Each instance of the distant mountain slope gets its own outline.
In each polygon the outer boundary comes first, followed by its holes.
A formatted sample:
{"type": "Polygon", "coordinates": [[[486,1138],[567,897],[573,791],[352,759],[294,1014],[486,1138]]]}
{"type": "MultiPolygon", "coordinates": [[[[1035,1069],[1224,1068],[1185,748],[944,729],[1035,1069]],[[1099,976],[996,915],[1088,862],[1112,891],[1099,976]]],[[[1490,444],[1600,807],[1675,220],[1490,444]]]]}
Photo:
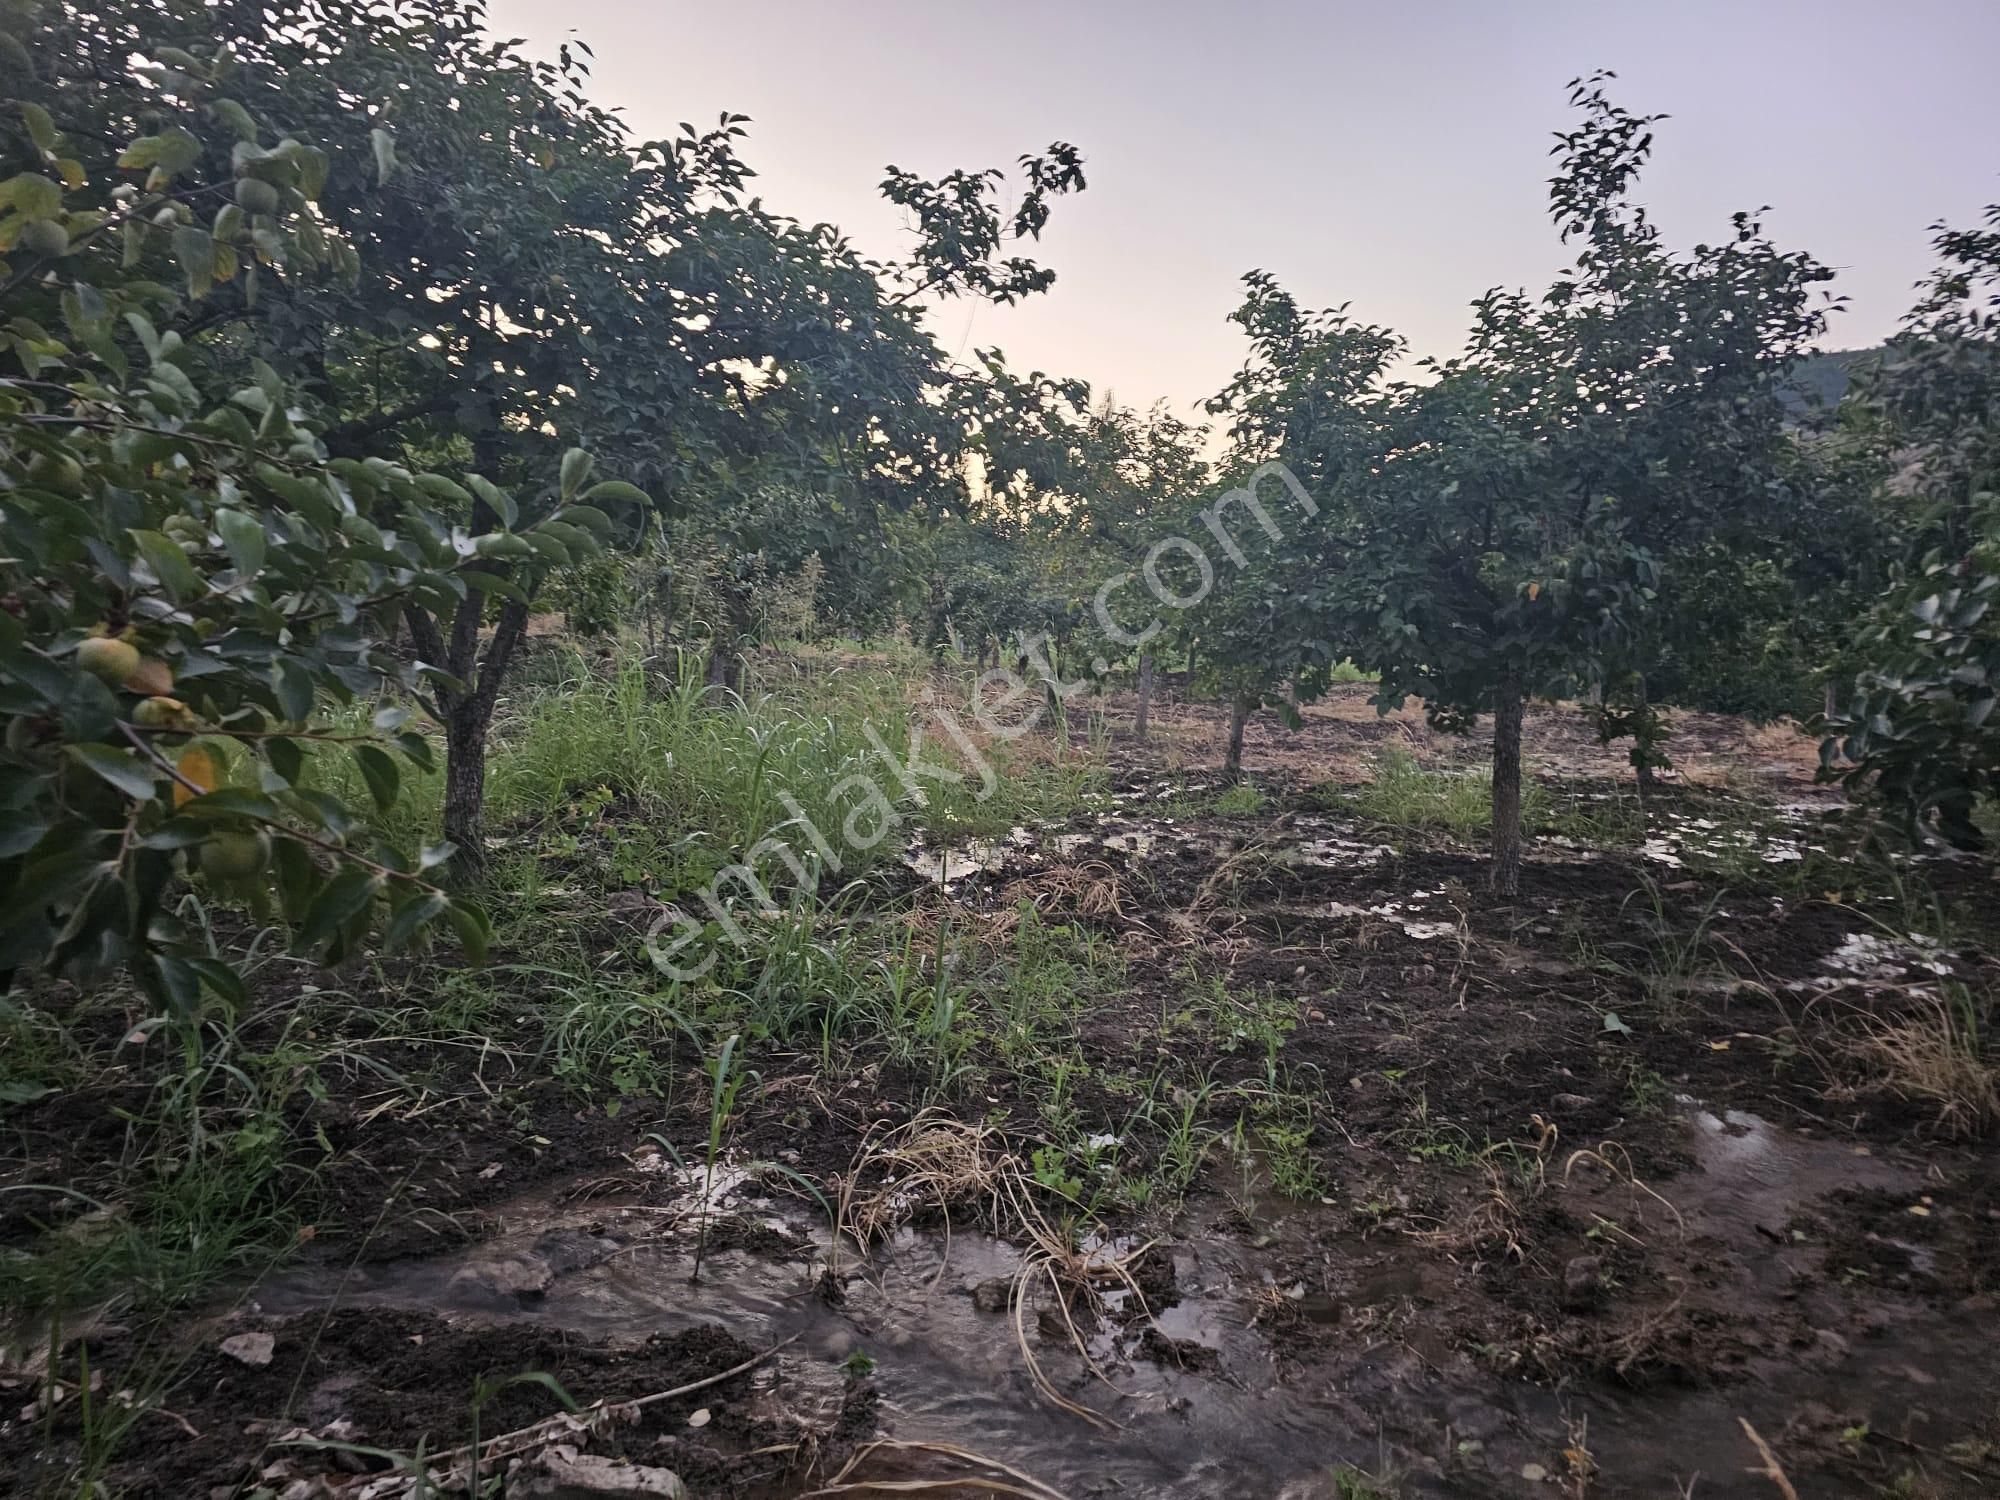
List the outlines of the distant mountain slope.
{"type": "Polygon", "coordinates": [[[1810,406],[1823,404],[1829,407],[1838,403],[1846,391],[1857,368],[1880,360],[1891,352],[1888,343],[1865,348],[1819,352],[1809,355],[1794,365],[1791,374],[1791,388],[1782,396],[1787,409],[1801,412],[1810,406]]]}

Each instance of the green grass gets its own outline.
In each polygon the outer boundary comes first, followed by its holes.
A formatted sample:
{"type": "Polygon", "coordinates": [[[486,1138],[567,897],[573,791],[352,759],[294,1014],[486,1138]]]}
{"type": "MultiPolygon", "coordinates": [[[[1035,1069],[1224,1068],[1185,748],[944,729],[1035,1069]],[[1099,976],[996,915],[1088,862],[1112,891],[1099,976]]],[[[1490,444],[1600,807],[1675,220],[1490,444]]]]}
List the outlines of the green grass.
{"type": "MultiPolygon", "coordinates": [[[[939,711],[908,700],[908,679],[884,667],[841,668],[761,695],[718,702],[693,671],[664,680],[629,653],[608,664],[559,648],[535,663],[536,687],[516,695],[495,723],[486,772],[488,834],[545,839],[535,852],[589,860],[605,883],[643,884],[666,899],[696,891],[769,839],[776,841],[758,866],[767,884],[796,877],[775,843],[787,844],[802,865],[818,863],[801,814],[834,852],[845,880],[897,855],[916,831],[947,839],[998,835],[1027,820],[1064,815],[1105,780],[1100,756],[1033,739],[988,748],[985,772],[961,755],[939,711]]],[[[407,844],[435,838],[440,816],[441,777],[412,776],[410,790],[382,830],[407,844]]],[[[369,801],[357,770],[343,754],[315,757],[314,784],[362,806],[369,801]]]]}
{"type": "MultiPolygon", "coordinates": [[[[489,767],[491,963],[473,970],[448,945],[390,958],[363,952],[335,975],[282,955],[272,930],[232,939],[248,951],[250,1007],[157,1026],[143,1045],[120,1044],[144,1003],[116,984],[56,1009],[32,991],[0,1010],[0,1083],[30,1111],[37,1091],[88,1089],[120,1070],[104,1107],[123,1112],[113,1152],[82,1167],[40,1234],[0,1262],[0,1300],[17,1309],[107,1304],[138,1328],[171,1328],[169,1314],[278,1263],[311,1230],[358,1240],[372,1227],[326,1219],[328,1174],[354,1168],[320,1129],[319,1101],[361,1098],[388,1111],[447,1097],[500,1102],[503,1129],[533,1134],[536,1110],[629,1112],[635,1134],[659,1127],[705,1161],[733,1113],[758,1110],[772,1061],[848,1079],[881,1068],[905,1092],[976,1119],[1006,1081],[1016,1145],[1067,1213],[1178,1198],[1191,1187],[1234,1118],[1283,1192],[1318,1192],[1311,1091],[1293,1087],[1281,1058],[1295,1007],[1272,992],[1203,987],[1186,1002],[1204,1038],[1257,1060],[1250,1079],[1222,1090],[1159,1053],[1119,1066],[1084,1051],[1083,1024],[1125,992],[1126,966],[1111,938],[1033,907],[983,916],[859,878],[901,854],[909,833],[970,837],[1069,812],[1106,783],[1101,754],[1033,736],[995,750],[995,793],[925,777],[921,801],[892,789],[903,824],[871,850],[843,851],[842,869],[801,884],[774,862],[768,876],[772,910],[743,913],[744,946],[723,942],[712,970],[680,980],[649,963],[640,922],[614,922],[614,898],[688,905],[717,872],[769,837],[798,834],[788,799],[838,840],[863,775],[893,788],[867,727],[904,756],[918,686],[895,666],[837,660],[748,701],[712,702],[698,680],[657,677],[635,659],[546,650],[530,666],[496,726],[489,767]]],[[[435,838],[439,778],[415,776],[384,832],[411,842],[435,838]]],[[[368,801],[348,756],[324,745],[313,772],[324,788],[368,801]]],[[[1266,804],[1247,782],[1216,798],[1216,811],[1249,815],[1266,804]]],[[[931,767],[948,763],[944,737],[932,728],[922,753],[931,767]]]]}
{"type": "Polygon", "coordinates": [[[122,1043],[119,1061],[145,1081],[137,1095],[109,1105],[120,1125],[118,1152],[79,1183],[17,1185],[17,1190],[55,1195],[32,1253],[0,1256],[0,1303],[21,1311],[109,1300],[114,1307],[144,1315],[182,1306],[225,1277],[266,1267],[296,1240],[313,1202],[317,1164],[328,1148],[302,1121],[298,1106],[323,1089],[321,1072],[341,1052],[338,1044],[312,1042],[296,1016],[251,1042],[247,1030],[226,1017],[208,1015],[145,1028],[147,1041],[122,1043]]]}
{"type": "Polygon", "coordinates": [[[1333,1494],[1336,1500],[1396,1500],[1399,1490],[1392,1479],[1379,1475],[1373,1475],[1349,1465],[1340,1465],[1332,1473],[1333,1494]]]}
{"type": "MultiPolygon", "coordinates": [[[[1351,794],[1354,807],[1361,815],[1388,828],[1442,830],[1470,841],[1491,834],[1491,769],[1425,770],[1407,751],[1391,747],[1378,755],[1371,779],[1351,794]]],[[[1536,830],[1548,821],[1550,809],[1548,793],[1537,783],[1524,777],[1522,789],[1523,827],[1536,830]]]]}
{"type": "Polygon", "coordinates": [[[1245,816],[1254,815],[1262,811],[1267,801],[1265,794],[1253,783],[1245,781],[1236,784],[1216,796],[1211,804],[1212,812],[1227,816],[1245,816]]]}

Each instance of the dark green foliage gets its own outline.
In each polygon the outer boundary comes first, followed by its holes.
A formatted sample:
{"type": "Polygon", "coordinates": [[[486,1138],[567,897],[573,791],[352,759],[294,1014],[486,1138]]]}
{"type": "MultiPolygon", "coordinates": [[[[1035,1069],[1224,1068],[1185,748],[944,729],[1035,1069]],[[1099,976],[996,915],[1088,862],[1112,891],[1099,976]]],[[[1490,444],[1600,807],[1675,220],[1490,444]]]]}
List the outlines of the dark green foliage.
{"type": "MultiPolygon", "coordinates": [[[[740,487],[771,484],[814,497],[786,539],[820,556],[846,600],[878,592],[882,515],[963,494],[965,461],[993,398],[990,381],[953,367],[926,331],[921,293],[1015,299],[1049,285],[1053,273],[1011,252],[1044,228],[1053,199],[1084,187],[1079,152],[1062,142],[1020,164],[1029,186],[1011,215],[1001,215],[1002,173],[960,172],[933,186],[893,170],[885,190],[917,216],[917,249],[907,266],[866,261],[830,225],[801,225],[746,199],[741,116],[646,143],[584,97],[587,48],[566,47],[548,64],[486,34],[481,7],[427,0],[387,8],[343,0],[292,7],[111,5],[36,13],[24,86],[83,141],[141,139],[204,183],[203,218],[173,230],[173,256],[207,304],[178,318],[181,338],[258,356],[327,412],[320,439],[329,457],[474,468],[513,494],[567,493],[562,455],[586,447],[625,481],[608,513],[622,538],[643,534],[648,494],[736,551],[730,512],[740,487]],[[266,188],[286,193],[281,171],[306,171],[320,212],[300,232],[344,274],[293,277],[262,267],[266,188]],[[179,111],[129,65],[134,56],[174,57],[174,79],[227,70],[226,102],[179,111]],[[219,209],[233,136],[318,143],[294,168],[275,152],[219,209]]],[[[559,522],[481,572],[499,582],[448,600],[408,601],[402,614],[418,655],[435,669],[427,704],[446,729],[445,829],[471,863],[482,858],[484,744],[542,574],[567,566],[582,542],[559,522]]],[[[450,524],[477,535],[505,521],[480,493],[433,497],[450,524]]],[[[716,637],[734,646],[734,621],[722,620],[716,637]]]]}
{"type": "Polygon", "coordinates": [[[174,893],[190,877],[284,915],[301,950],[338,958],[383,920],[393,946],[442,916],[477,950],[485,921],[434,883],[451,845],[400,850],[374,837],[363,814],[312,788],[315,758],[350,759],[378,810],[395,805],[407,774],[431,772],[431,747],[396,696],[424,697],[426,675],[387,648],[397,614],[440,614],[491,594],[521,594],[521,577],[549,558],[589,555],[610,525],[594,501],[616,499],[619,485],[588,485],[588,455],[569,452],[551,489],[519,499],[484,479],[328,454],[338,413],[236,340],[201,336],[220,313],[275,308],[290,289],[355,282],[360,262],[349,231],[322,208],[332,156],[266,118],[255,71],[191,36],[185,49],[142,29],[152,14],[41,19],[6,63],[22,127],[6,143],[22,170],[6,184],[5,346],[17,371],[0,390],[5,609],[0,614],[1,791],[0,883],[7,892],[0,970],[124,967],[160,1002],[188,1015],[210,994],[236,1004],[241,986],[174,893]],[[95,42],[162,60],[124,79],[126,110],[35,77],[22,64],[95,42]],[[331,733],[322,706],[378,699],[371,732],[331,733]]]}
{"type": "Polygon", "coordinates": [[[1981,798],[2000,792],[2000,717],[1993,712],[2000,687],[2000,619],[1991,608],[2000,595],[2000,206],[1980,230],[1940,231],[1935,243],[1943,262],[1906,324],[1902,358],[1864,389],[1859,399],[1885,426],[1899,464],[1890,492],[1907,518],[1908,548],[1869,618],[1860,646],[1870,665],[1857,676],[1853,698],[1831,717],[1823,758],[1856,789],[1872,792],[1911,823],[1963,847],[1977,847],[1985,840],[1972,814],[1981,798]]]}

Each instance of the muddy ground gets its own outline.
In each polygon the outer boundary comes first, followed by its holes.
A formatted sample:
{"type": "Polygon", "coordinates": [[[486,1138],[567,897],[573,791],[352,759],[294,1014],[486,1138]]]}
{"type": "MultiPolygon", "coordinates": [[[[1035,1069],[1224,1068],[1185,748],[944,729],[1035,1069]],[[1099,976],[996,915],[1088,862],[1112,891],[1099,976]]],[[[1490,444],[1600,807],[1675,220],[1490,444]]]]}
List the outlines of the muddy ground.
{"type": "MultiPolygon", "coordinates": [[[[1601,845],[1559,820],[1533,850],[1516,899],[1487,896],[1481,853],[1441,832],[1372,822],[1352,799],[1385,742],[1446,768],[1477,754],[1406,716],[1378,719],[1357,687],[1307,711],[1304,731],[1253,724],[1246,759],[1263,801],[1218,811],[1221,713],[1167,703],[1150,746],[1114,737],[1107,790],[1062,825],[920,856],[879,880],[879,912],[1004,954],[1024,915],[1116,955],[1119,979],[1064,1022],[1032,1067],[983,1047],[950,1082],[861,1045],[829,1072],[818,1054],[763,1045],[713,1179],[702,1174],[706,1093],[584,1107],[554,1080],[465,1058],[378,1057],[431,1071],[419,1098],[391,1097],[360,1075],[309,1107],[329,1152],[302,1252],[162,1334],[113,1312],[79,1339],[104,1400],[155,1371],[109,1481],[117,1494],[387,1494],[386,1458],[299,1442],[433,1453],[468,1442],[474,1380],[542,1371],[581,1401],[621,1402],[725,1377],[568,1437],[582,1449],[676,1470],[698,1495],[797,1495],[829,1483],[962,1474],[939,1449],[868,1449],[874,1437],[976,1450],[1070,1496],[1985,1496],[2000,1490],[2000,1153],[1949,1100],[1891,1062],[1884,1038],[1916,1036],[1950,983],[1991,986],[1995,884],[1988,865],[1936,859],[1867,877],[1802,737],[1707,715],[1679,719],[1681,769],[1631,839],[1601,845]],[[993,1133],[973,1149],[966,1192],[930,1194],[878,1147],[930,1103],[993,1133]],[[1001,1198],[1022,1180],[1072,1252],[1063,1277],[1038,1279],[1035,1236],[1001,1198]],[[884,1237],[867,1248],[834,1231],[843,1193],[882,1210],[884,1237]],[[1175,1112],[1203,1123],[1195,1161],[1173,1160],[1175,1112]],[[1106,1183],[1169,1178],[1182,1165],[1188,1191],[1120,1195],[1106,1183]],[[222,1350],[242,1333],[270,1334],[268,1363],[222,1350]]],[[[92,1155],[116,1150],[118,1077],[8,1118],[10,1183],[89,1182],[92,1155]]],[[[51,1411],[31,1354],[4,1393],[0,1464],[28,1491],[91,1440],[76,1391],[51,1411]]],[[[1529,758],[1560,814],[1622,800],[1621,764],[1572,714],[1545,710],[1530,721],[1529,758]]],[[[545,1383],[505,1387],[479,1413],[483,1435],[523,1428],[560,1410],[545,1383]]],[[[14,1244],[60,1211],[29,1194],[4,1225],[14,1244]]],[[[607,950],[636,941],[607,909],[607,950]]]]}

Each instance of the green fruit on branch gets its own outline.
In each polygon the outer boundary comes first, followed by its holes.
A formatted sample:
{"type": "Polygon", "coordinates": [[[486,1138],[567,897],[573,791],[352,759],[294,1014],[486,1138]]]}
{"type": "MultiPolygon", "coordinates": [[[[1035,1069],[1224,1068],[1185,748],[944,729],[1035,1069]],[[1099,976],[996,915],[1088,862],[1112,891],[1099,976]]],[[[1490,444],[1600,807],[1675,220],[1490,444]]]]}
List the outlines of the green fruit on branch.
{"type": "Polygon", "coordinates": [[[196,727],[197,721],[185,703],[170,696],[156,695],[147,698],[135,707],[132,721],[141,728],[188,731],[196,727]]]}
{"type": "Polygon", "coordinates": [[[66,454],[58,455],[38,453],[30,460],[27,471],[30,481],[45,488],[67,495],[79,495],[83,486],[83,472],[81,464],[73,457],[66,454]]]}
{"type": "Polygon", "coordinates": [[[109,637],[93,637],[82,642],[76,650],[78,665],[113,689],[124,687],[140,669],[142,659],[137,649],[128,642],[109,637]]]}
{"type": "Polygon", "coordinates": [[[262,832],[223,831],[217,834],[201,847],[199,861],[202,872],[212,880],[223,882],[247,879],[261,873],[269,863],[271,851],[270,837],[262,832]]]}
{"type": "Polygon", "coordinates": [[[68,234],[62,225],[47,219],[31,221],[22,228],[18,241],[22,249],[39,256],[53,258],[67,254],[70,243],[68,234]]]}

